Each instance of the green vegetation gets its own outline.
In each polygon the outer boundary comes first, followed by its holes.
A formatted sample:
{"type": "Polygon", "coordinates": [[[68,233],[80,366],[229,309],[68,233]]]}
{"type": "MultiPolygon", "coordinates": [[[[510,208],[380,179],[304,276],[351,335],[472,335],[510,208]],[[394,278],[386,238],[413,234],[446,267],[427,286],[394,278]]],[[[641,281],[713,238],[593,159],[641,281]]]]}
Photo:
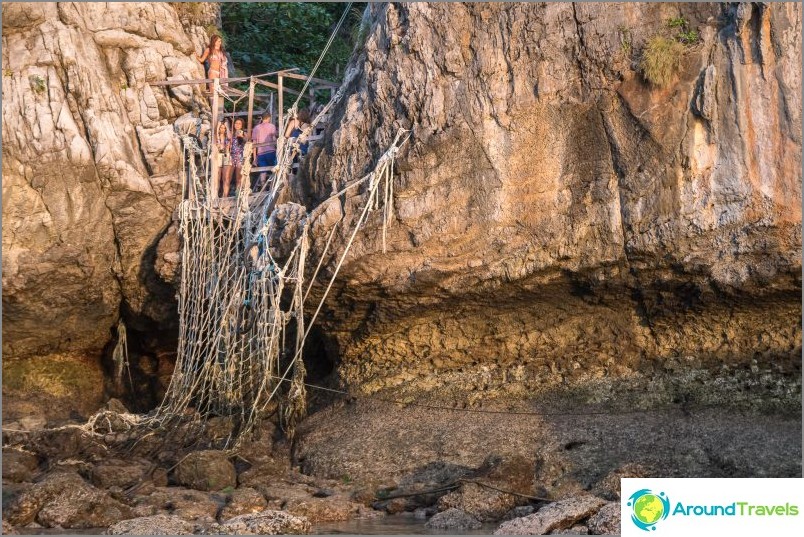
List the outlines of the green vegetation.
{"type": "Polygon", "coordinates": [[[618,30],[620,34],[621,48],[622,53],[626,56],[631,56],[633,46],[632,41],[632,37],[630,29],[624,26],[620,26],[618,30]]]}
{"type": "Polygon", "coordinates": [[[660,87],[665,86],[669,83],[675,73],[681,65],[682,54],[684,53],[684,46],[676,40],[667,38],[662,36],[654,36],[648,42],[643,52],[640,67],[645,78],[653,84],[660,87]]]}
{"type": "Polygon", "coordinates": [[[678,17],[676,18],[672,18],[668,20],[667,24],[669,28],[682,28],[687,26],[687,20],[682,17],[678,17]]]}
{"type": "MultiPolygon", "coordinates": [[[[221,3],[222,31],[226,48],[231,55],[239,74],[253,74],[298,66],[303,74],[309,72],[316,62],[347,4],[342,3],[309,2],[250,3],[221,3]]],[[[353,49],[361,37],[361,21],[365,3],[354,3],[317,73],[318,77],[339,81],[353,49]]]]}
{"type": "Polygon", "coordinates": [[[682,17],[668,19],[666,24],[667,30],[650,38],[643,50],[640,65],[640,70],[647,81],[657,86],[662,87],[667,85],[681,66],[683,56],[688,48],[698,43],[700,39],[698,32],[691,28],[688,21],[682,17]]]}
{"type": "Polygon", "coordinates": [[[689,30],[687,31],[683,31],[678,34],[677,37],[681,42],[688,45],[692,45],[696,44],[699,40],[699,35],[697,31],[693,30],[689,30]]]}
{"type": "Polygon", "coordinates": [[[39,75],[30,75],[28,78],[31,90],[38,95],[43,94],[47,88],[45,79],[39,75]]]}

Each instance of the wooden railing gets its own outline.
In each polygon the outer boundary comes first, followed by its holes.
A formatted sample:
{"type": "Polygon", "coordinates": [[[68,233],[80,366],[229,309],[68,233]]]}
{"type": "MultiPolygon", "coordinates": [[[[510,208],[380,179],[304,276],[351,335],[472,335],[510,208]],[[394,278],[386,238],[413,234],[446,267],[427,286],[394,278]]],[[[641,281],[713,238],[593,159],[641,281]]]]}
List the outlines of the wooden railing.
{"type": "MultiPolygon", "coordinates": [[[[280,131],[284,122],[284,93],[299,97],[301,92],[285,86],[285,79],[307,80],[306,76],[296,73],[298,67],[244,77],[235,77],[219,79],[176,79],[154,82],[150,82],[151,86],[173,86],[202,85],[201,93],[211,98],[211,108],[210,139],[215,138],[218,122],[224,118],[232,118],[245,117],[247,121],[246,134],[250,140],[254,123],[255,101],[264,105],[257,113],[261,116],[265,111],[270,111],[272,116],[276,118],[280,131]],[[248,111],[224,112],[220,93],[237,98],[248,97],[248,111]],[[248,82],[248,91],[243,91],[230,84],[248,82]],[[204,91],[208,84],[213,84],[213,92],[204,91]],[[268,92],[256,92],[257,86],[268,89],[268,92]],[[275,76],[276,82],[269,80],[275,76]]],[[[332,99],[339,84],[318,78],[311,78],[308,87],[309,100],[312,104],[320,92],[325,91],[329,93],[328,98],[332,99]]],[[[214,178],[219,174],[217,145],[213,143],[210,146],[210,176],[214,178]]],[[[312,144],[322,138],[328,117],[323,117],[313,132],[305,141],[312,144]]],[[[284,132],[278,132],[277,141],[277,155],[281,154],[285,141],[284,132]]],[[[252,173],[273,172],[274,166],[251,168],[252,173]]],[[[216,188],[212,190],[212,198],[217,196],[216,188]]]]}

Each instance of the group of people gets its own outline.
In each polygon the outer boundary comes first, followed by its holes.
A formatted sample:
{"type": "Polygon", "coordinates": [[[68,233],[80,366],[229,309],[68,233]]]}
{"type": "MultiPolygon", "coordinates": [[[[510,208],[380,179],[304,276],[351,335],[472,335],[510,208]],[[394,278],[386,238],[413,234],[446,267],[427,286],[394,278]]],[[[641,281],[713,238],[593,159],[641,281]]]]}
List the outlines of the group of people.
{"type": "MultiPolygon", "coordinates": [[[[261,122],[253,128],[251,133],[246,132],[243,118],[237,118],[232,122],[225,120],[219,122],[216,131],[215,141],[220,157],[219,196],[228,198],[234,186],[234,193],[240,189],[242,180],[242,168],[246,158],[250,158],[252,167],[259,168],[256,180],[252,182],[252,190],[257,191],[263,188],[267,175],[266,168],[277,165],[277,146],[278,132],[270,112],[264,112],[261,117],[261,122]],[[245,155],[245,147],[249,139],[252,143],[251,155],[245,155]]],[[[300,156],[306,155],[310,143],[301,139],[310,126],[310,112],[304,108],[293,118],[288,121],[284,136],[290,143],[298,142],[300,156]]]]}
{"type": "MultiPolygon", "coordinates": [[[[215,141],[220,156],[219,197],[229,197],[233,185],[235,193],[240,189],[242,180],[242,168],[246,158],[252,158],[252,167],[260,168],[256,181],[252,181],[252,190],[257,191],[263,188],[267,175],[265,168],[277,165],[277,144],[278,132],[270,112],[264,112],[261,117],[261,122],[253,128],[251,133],[246,132],[244,120],[238,117],[232,122],[225,120],[219,122],[215,131],[215,141]],[[245,147],[248,140],[252,140],[252,155],[245,155],[245,147]]],[[[221,37],[214,34],[210,40],[209,45],[201,56],[194,55],[198,62],[207,64],[207,77],[211,79],[228,79],[228,69],[227,60],[221,37]]],[[[284,138],[299,142],[299,151],[302,157],[307,153],[309,142],[299,138],[309,129],[311,114],[305,109],[298,112],[297,117],[290,119],[284,133],[284,138]]],[[[209,84],[210,94],[213,90],[213,84],[209,84]]]]}

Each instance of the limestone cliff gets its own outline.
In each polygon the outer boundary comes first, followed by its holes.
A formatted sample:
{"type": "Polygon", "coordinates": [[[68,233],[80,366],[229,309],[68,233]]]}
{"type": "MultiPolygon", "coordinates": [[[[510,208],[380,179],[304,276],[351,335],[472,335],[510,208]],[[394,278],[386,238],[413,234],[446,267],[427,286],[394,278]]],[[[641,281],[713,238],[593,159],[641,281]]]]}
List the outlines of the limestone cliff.
{"type": "Polygon", "coordinates": [[[214,5],[151,3],[2,3],[3,54],[2,171],[3,200],[3,330],[4,388],[48,389],[41,377],[64,380],[63,371],[42,372],[14,359],[58,357],[63,365],[78,357],[88,359],[76,376],[92,378],[80,396],[95,406],[104,383],[98,381],[100,356],[122,311],[135,329],[175,329],[175,292],[153,273],[156,242],[168,225],[178,192],[179,145],[171,123],[192,105],[194,91],[186,85],[168,90],[147,83],[174,77],[203,78],[203,68],[191,56],[208,40],[204,28],[219,16],[214,5]]]}
{"type": "MultiPolygon", "coordinates": [[[[801,348],[801,47],[800,6],[793,4],[518,4],[397,3],[372,6],[367,40],[350,67],[349,98],[335,110],[326,145],[307,163],[308,180],[298,183],[295,196],[315,203],[328,197],[333,184],[362,176],[400,127],[412,130],[411,140],[400,158],[387,254],[381,254],[379,214],[374,215],[349,256],[323,321],[324,342],[340,362],[342,379],[369,391],[395,385],[473,389],[534,390],[572,380],[625,377],[665,369],[753,364],[754,369],[796,368],[801,348]],[[647,82],[639,66],[647,44],[656,36],[672,36],[673,19],[698,33],[681,48],[680,65],[665,87],[647,82]],[[474,381],[454,383],[461,371],[474,381]]],[[[363,193],[334,200],[314,226],[316,237],[324,237],[340,215],[353,222],[363,193]]]]}

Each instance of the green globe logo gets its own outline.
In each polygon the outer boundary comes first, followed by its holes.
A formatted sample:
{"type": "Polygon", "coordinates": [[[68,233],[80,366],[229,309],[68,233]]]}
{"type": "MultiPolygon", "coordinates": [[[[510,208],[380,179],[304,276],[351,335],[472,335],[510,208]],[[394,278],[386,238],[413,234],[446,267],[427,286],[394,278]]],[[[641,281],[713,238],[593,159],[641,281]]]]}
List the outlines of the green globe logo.
{"type": "Polygon", "coordinates": [[[632,521],[636,526],[645,531],[655,530],[655,524],[668,516],[670,508],[669,500],[663,491],[657,495],[648,489],[641,489],[633,494],[629,499],[627,505],[632,508],[632,521]]]}

